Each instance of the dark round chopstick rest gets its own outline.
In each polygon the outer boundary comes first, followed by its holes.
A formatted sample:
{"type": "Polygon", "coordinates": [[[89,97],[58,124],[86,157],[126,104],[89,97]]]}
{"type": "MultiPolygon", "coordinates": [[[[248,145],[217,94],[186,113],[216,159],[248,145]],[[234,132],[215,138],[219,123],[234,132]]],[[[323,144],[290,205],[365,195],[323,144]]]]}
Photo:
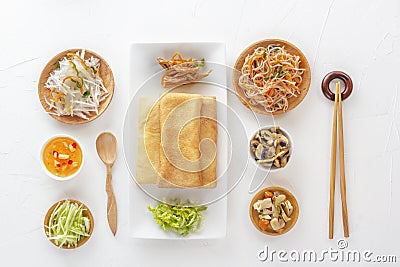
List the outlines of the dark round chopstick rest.
{"type": "Polygon", "coordinates": [[[345,86],[345,87],[341,94],[342,98],[342,100],[344,100],[348,98],[352,92],[353,88],[353,83],[349,75],[341,71],[333,71],[329,73],[323,78],[321,85],[322,91],[325,97],[332,101],[335,101],[335,93],[332,92],[329,87],[330,82],[335,79],[339,79],[344,82],[345,86]]]}

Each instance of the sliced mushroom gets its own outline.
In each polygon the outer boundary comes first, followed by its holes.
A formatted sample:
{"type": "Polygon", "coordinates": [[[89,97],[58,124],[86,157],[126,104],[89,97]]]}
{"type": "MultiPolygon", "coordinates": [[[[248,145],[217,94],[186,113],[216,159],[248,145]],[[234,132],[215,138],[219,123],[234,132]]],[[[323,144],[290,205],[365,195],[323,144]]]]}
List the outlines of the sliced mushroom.
{"type": "Polygon", "coordinates": [[[280,213],[280,207],[275,205],[275,202],[273,206],[272,204],[272,217],[277,218],[279,217],[280,213]]]}
{"type": "Polygon", "coordinates": [[[265,209],[271,208],[273,206],[272,203],[271,199],[270,198],[268,199],[258,200],[258,201],[254,203],[253,208],[259,212],[261,212],[265,209]]]}
{"type": "Polygon", "coordinates": [[[281,167],[280,163],[278,159],[275,159],[274,162],[274,166],[278,168],[282,168],[281,167]]]}
{"type": "Polygon", "coordinates": [[[288,152],[289,152],[289,148],[286,148],[282,149],[279,153],[275,155],[275,159],[276,159],[284,155],[288,152]]]}
{"type": "Polygon", "coordinates": [[[282,229],[285,225],[285,224],[284,220],[276,218],[272,218],[274,219],[271,219],[270,224],[273,230],[278,231],[276,230],[282,229]]]}
{"type": "Polygon", "coordinates": [[[266,158],[274,158],[276,151],[275,147],[271,146],[270,147],[269,146],[266,154],[266,158]]]}
{"type": "Polygon", "coordinates": [[[268,139],[267,140],[266,145],[269,146],[274,146],[274,139],[270,138],[268,139]]]}
{"type": "Polygon", "coordinates": [[[285,154],[282,158],[280,163],[281,165],[281,167],[285,167],[287,163],[289,156],[289,154],[285,154]]]}
{"type": "Polygon", "coordinates": [[[279,154],[282,148],[279,144],[276,146],[275,153],[275,154],[279,154]]]}
{"type": "Polygon", "coordinates": [[[273,203],[277,206],[279,205],[286,200],[286,196],[282,194],[279,195],[275,197],[275,202],[273,203]]]}
{"type": "Polygon", "coordinates": [[[284,135],[282,134],[279,138],[279,142],[282,147],[284,147],[288,145],[289,143],[289,142],[288,138],[284,135]]]}
{"type": "Polygon", "coordinates": [[[290,201],[288,200],[287,199],[284,203],[284,209],[285,213],[289,216],[291,216],[293,212],[293,207],[290,201]]]}
{"type": "Polygon", "coordinates": [[[260,160],[256,160],[257,163],[262,164],[272,164],[274,160],[273,158],[268,158],[270,159],[265,159],[261,160],[260,158],[260,160]]]}
{"type": "Polygon", "coordinates": [[[276,132],[280,131],[280,127],[278,126],[274,127],[271,127],[270,130],[272,133],[278,133],[276,132]]]}
{"type": "Polygon", "coordinates": [[[267,139],[268,137],[272,137],[272,133],[268,130],[266,129],[262,129],[260,132],[260,136],[263,138],[267,139]]]}
{"type": "Polygon", "coordinates": [[[254,140],[254,139],[250,141],[250,144],[251,150],[254,154],[256,150],[256,149],[260,143],[259,142],[258,140],[254,140]]]}
{"type": "Polygon", "coordinates": [[[256,159],[260,159],[263,151],[263,147],[262,144],[258,144],[256,149],[255,150],[255,157],[256,159]]]}
{"type": "Polygon", "coordinates": [[[271,133],[271,135],[270,136],[276,140],[280,138],[281,135],[282,137],[282,134],[278,133],[271,133]]]}
{"type": "Polygon", "coordinates": [[[281,215],[284,221],[287,222],[291,220],[287,215],[283,207],[284,207],[284,204],[281,204],[281,215]]]}
{"type": "Polygon", "coordinates": [[[259,144],[256,149],[255,154],[256,159],[261,159],[261,160],[265,159],[266,148],[261,144],[259,144]]]}

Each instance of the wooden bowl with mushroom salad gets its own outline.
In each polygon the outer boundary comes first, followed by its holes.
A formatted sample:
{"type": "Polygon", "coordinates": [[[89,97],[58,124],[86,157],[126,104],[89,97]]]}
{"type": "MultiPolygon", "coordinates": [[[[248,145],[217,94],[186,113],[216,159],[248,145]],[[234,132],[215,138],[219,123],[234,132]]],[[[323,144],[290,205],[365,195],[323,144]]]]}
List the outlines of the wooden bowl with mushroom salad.
{"type": "Polygon", "coordinates": [[[268,169],[272,172],[287,167],[293,152],[293,142],[291,137],[288,132],[279,126],[267,126],[258,130],[252,137],[249,143],[250,149],[250,153],[252,157],[258,165],[264,168],[268,169]]]}
{"type": "Polygon", "coordinates": [[[299,207],[296,198],[286,189],[274,186],[262,189],[252,199],[249,209],[250,219],[257,230],[266,235],[278,236],[286,233],[292,229],[296,223],[299,215],[299,207]]]}

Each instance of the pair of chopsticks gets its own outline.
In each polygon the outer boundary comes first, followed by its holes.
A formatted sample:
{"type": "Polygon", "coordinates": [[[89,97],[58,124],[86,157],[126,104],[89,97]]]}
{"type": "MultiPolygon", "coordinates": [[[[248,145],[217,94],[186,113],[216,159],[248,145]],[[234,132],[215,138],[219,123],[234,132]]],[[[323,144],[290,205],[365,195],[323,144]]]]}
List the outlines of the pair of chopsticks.
{"type": "Polygon", "coordinates": [[[342,106],[342,97],[340,87],[340,82],[336,82],[336,87],[333,119],[332,138],[331,158],[330,177],[330,194],[329,217],[329,239],[333,239],[334,225],[334,197],[335,193],[336,173],[336,164],[337,134],[339,131],[339,150],[340,172],[340,190],[342,206],[342,216],[344,232],[344,237],[349,237],[348,220],[346,192],[345,170],[344,161],[344,144],[343,129],[342,106]]]}

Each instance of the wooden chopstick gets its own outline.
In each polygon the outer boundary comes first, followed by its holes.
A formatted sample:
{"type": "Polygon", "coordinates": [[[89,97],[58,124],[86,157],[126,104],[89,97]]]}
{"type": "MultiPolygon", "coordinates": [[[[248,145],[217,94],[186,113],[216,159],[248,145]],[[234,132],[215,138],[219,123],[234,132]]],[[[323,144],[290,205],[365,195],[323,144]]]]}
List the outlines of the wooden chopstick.
{"type": "MultiPolygon", "coordinates": [[[[343,222],[344,234],[345,237],[349,237],[348,220],[347,206],[346,189],[345,171],[344,158],[344,140],[343,129],[342,106],[342,100],[341,93],[335,93],[338,94],[338,120],[339,142],[339,147],[340,169],[340,188],[342,207],[342,218],[343,222]]],[[[338,81],[337,85],[337,89],[339,83],[339,90],[340,88],[340,84],[338,81]]]]}
{"type": "Polygon", "coordinates": [[[329,239],[333,239],[334,225],[334,198],[335,192],[336,170],[336,158],[337,136],[337,117],[338,99],[340,87],[340,83],[337,83],[336,86],[335,98],[334,107],[333,119],[332,134],[331,158],[330,175],[330,193],[329,216],[329,239]]]}
{"type": "Polygon", "coordinates": [[[340,86],[340,82],[336,82],[336,86],[334,108],[332,135],[331,159],[330,174],[330,194],[329,217],[329,239],[333,239],[334,227],[334,200],[336,177],[336,159],[337,137],[337,132],[339,132],[339,150],[340,172],[340,189],[342,208],[342,217],[344,232],[344,237],[349,237],[348,220],[347,206],[346,189],[345,171],[344,158],[344,141],[343,128],[342,105],[342,100],[340,86]]]}

